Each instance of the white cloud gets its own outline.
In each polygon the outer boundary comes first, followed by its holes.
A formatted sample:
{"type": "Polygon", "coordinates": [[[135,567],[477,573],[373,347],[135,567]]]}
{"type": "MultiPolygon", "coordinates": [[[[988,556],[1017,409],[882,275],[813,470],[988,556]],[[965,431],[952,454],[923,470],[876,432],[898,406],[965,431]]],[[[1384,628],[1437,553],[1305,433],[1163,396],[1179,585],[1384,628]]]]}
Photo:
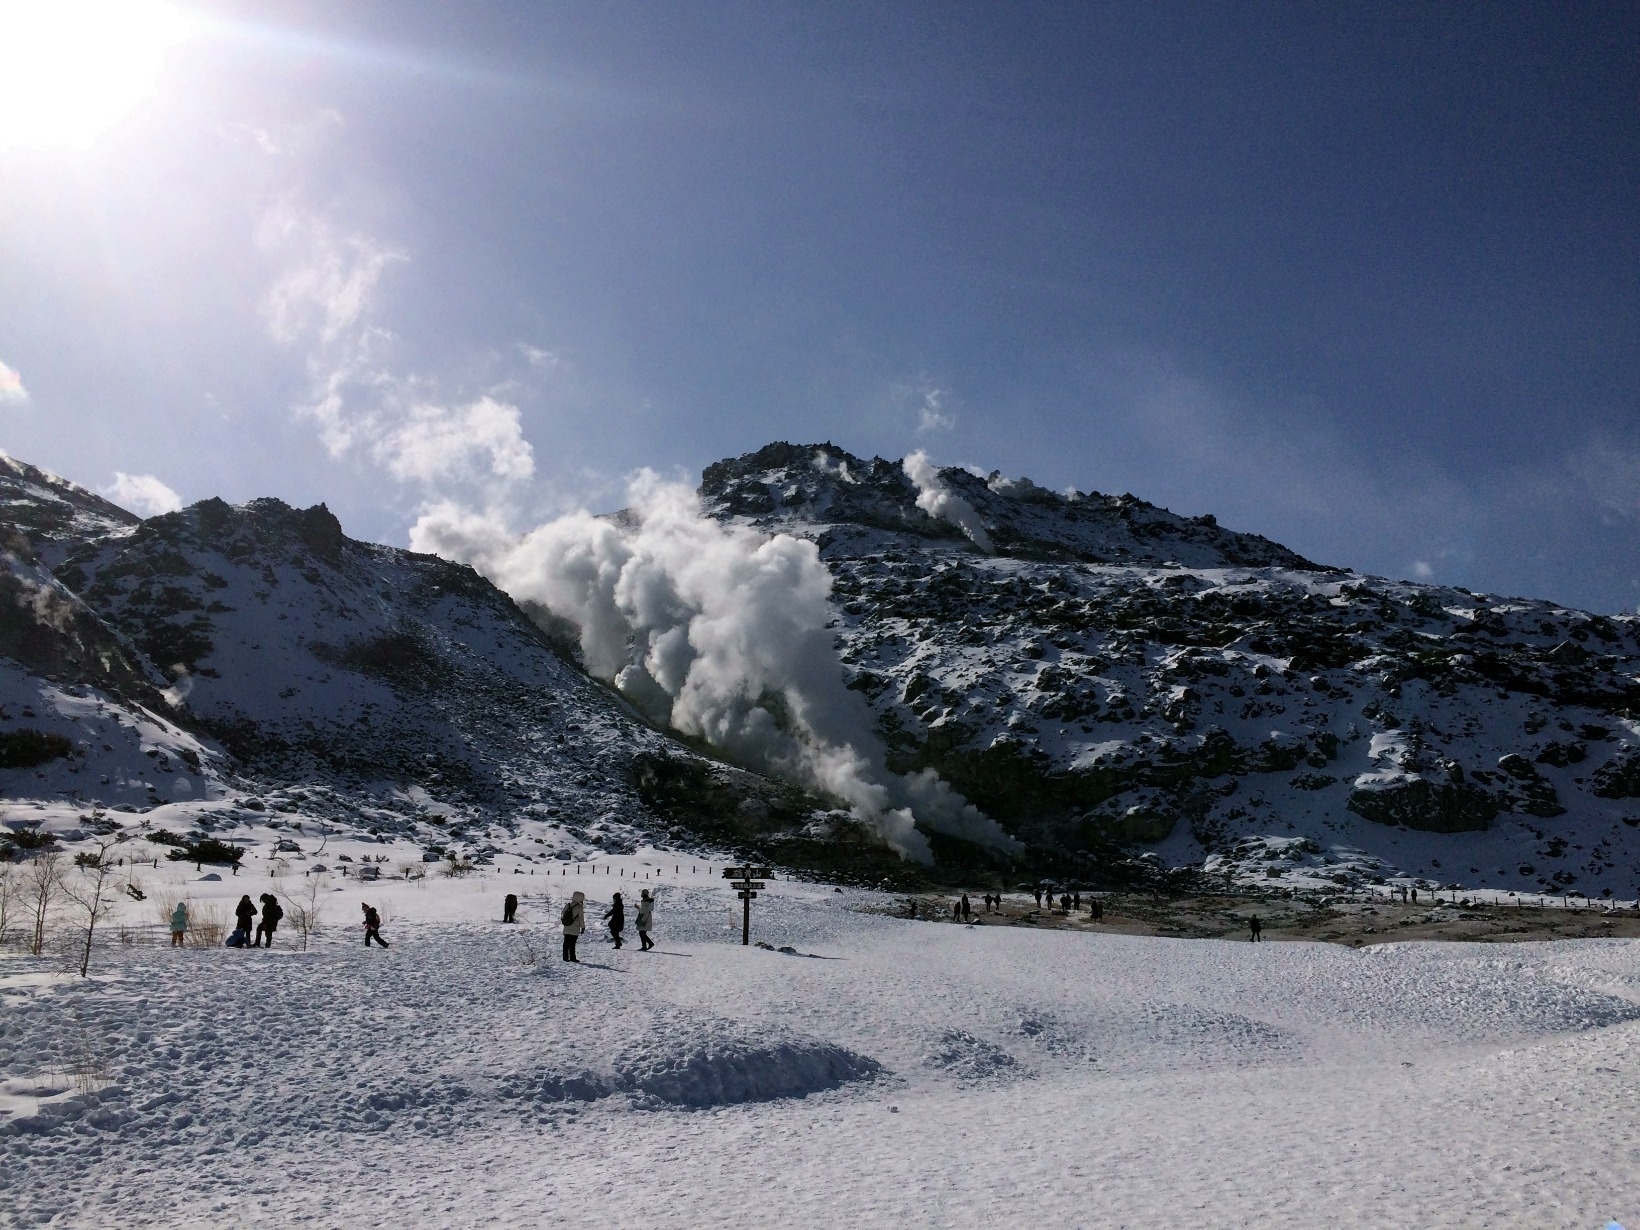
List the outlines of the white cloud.
{"type": "Polygon", "coordinates": [[[183,503],[179,495],[158,477],[150,474],[132,474],[116,471],[113,483],[102,489],[102,494],[115,503],[145,518],[181,510],[183,503]]]}
{"type": "Polygon", "coordinates": [[[466,406],[446,407],[424,402],[411,405],[402,418],[385,429],[385,434],[374,444],[373,453],[395,478],[432,484],[449,477],[491,477],[505,481],[525,481],[534,475],[533,447],[523,438],[519,407],[484,396],[466,406]]]}
{"type": "Polygon", "coordinates": [[[29,400],[29,395],[23,384],[19,372],[0,361],[0,405],[12,405],[21,404],[29,400]]]}
{"type": "Polygon", "coordinates": [[[942,391],[936,388],[924,388],[923,393],[923,404],[919,407],[917,433],[922,434],[937,430],[951,430],[955,425],[955,416],[943,409],[944,395],[942,391]]]}
{"type": "Polygon", "coordinates": [[[518,349],[520,353],[530,365],[538,370],[549,371],[558,367],[562,361],[560,356],[551,351],[525,343],[518,343],[518,349]]]}
{"type": "Polygon", "coordinates": [[[1425,560],[1415,560],[1412,566],[1412,575],[1420,581],[1432,579],[1435,574],[1435,569],[1425,560]]]}

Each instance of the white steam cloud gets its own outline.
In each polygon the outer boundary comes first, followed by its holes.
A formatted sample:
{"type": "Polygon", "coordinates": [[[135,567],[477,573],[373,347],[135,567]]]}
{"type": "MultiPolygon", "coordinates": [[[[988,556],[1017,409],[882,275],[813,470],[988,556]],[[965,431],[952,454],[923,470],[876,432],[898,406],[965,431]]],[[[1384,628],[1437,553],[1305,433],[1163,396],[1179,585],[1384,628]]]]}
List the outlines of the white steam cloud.
{"type": "Polygon", "coordinates": [[[116,470],[113,484],[102,489],[101,494],[117,504],[144,518],[180,511],[184,504],[178,494],[159,478],[151,474],[130,475],[116,470]]]}
{"type": "Polygon", "coordinates": [[[905,779],[888,773],[864,703],[845,686],[831,636],[830,575],[812,542],[716,522],[703,514],[695,491],[644,472],[631,486],[631,518],[620,524],[581,512],[562,517],[516,539],[492,519],[450,503],[429,508],[412,532],[412,547],[470,563],[518,600],[536,602],[578,626],[585,665],[662,723],[709,742],[748,766],[794,780],[838,799],[900,853],[926,862],[932,855],[915,822],[992,847],[1011,848],[1017,843],[929,770],[905,779]]]}
{"type": "Polygon", "coordinates": [[[448,408],[426,403],[411,404],[399,420],[386,424],[372,451],[395,478],[432,483],[464,474],[477,474],[507,481],[528,479],[534,472],[533,448],[523,437],[519,407],[484,396],[466,406],[448,408]]]}
{"type": "Polygon", "coordinates": [[[993,550],[992,542],[976,511],[968,501],[948,489],[940,477],[940,472],[923,450],[917,450],[905,457],[902,463],[905,472],[919,492],[915,505],[933,517],[945,520],[961,529],[976,546],[988,553],[993,550]]]}

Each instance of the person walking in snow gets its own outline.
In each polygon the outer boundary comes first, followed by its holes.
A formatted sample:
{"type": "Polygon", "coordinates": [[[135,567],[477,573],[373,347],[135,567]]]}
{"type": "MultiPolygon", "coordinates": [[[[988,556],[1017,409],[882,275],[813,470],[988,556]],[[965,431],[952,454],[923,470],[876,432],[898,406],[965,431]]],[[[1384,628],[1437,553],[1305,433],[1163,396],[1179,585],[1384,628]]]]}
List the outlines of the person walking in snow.
{"type": "Polygon", "coordinates": [[[1262,925],[1258,916],[1255,914],[1249,918],[1250,936],[1250,942],[1261,942],[1262,925]]]}
{"type": "Polygon", "coordinates": [[[243,934],[244,942],[241,946],[248,947],[250,939],[253,934],[253,925],[256,914],[256,907],[249,894],[243,894],[234,911],[238,924],[238,928],[243,934]]]}
{"type": "Polygon", "coordinates": [[[1033,888],[1033,893],[1037,907],[1040,908],[1042,904],[1043,894],[1043,889],[1041,885],[1038,885],[1033,888]]]}
{"type": "Polygon", "coordinates": [[[363,923],[365,934],[364,942],[367,949],[373,939],[379,945],[384,948],[390,946],[380,935],[381,920],[379,914],[373,906],[361,903],[363,914],[363,923]]]}
{"type": "Polygon", "coordinates": [[[169,921],[171,936],[171,947],[182,947],[188,922],[188,908],[185,902],[179,901],[171,912],[169,921]]]}
{"type": "Polygon", "coordinates": [[[960,912],[964,922],[970,921],[972,914],[971,905],[969,897],[965,892],[961,895],[960,908],[960,912]]]}
{"type": "Polygon", "coordinates": [[[640,901],[637,908],[636,927],[641,943],[641,951],[649,951],[655,946],[649,934],[652,928],[655,900],[648,888],[641,891],[640,901]]]}
{"type": "Polygon", "coordinates": [[[611,908],[602,916],[607,922],[615,949],[619,950],[622,946],[622,933],[625,923],[625,908],[621,893],[617,892],[613,894],[611,908]]]}
{"type": "Polygon", "coordinates": [[[504,923],[516,923],[516,913],[518,905],[518,899],[516,894],[508,893],[504,899],[504,923]]]}
{"type": "Polygon", "coordinates": [[[1093,922],[1097,922],[1101,921],[1103,912],[1101,899],[1094,897],[1090,903],[1090,917],[1093,922]]]}
{"type": "Polygon", "coordinates": [[[265,893],[260,896],[262,907],[260,919],[256,932],[254,946],[261,946],[264,938],[268,949],[273,948],[274,936],[279,922],[283,916],[283,911],[273,893],[265,893]]]}
{"type": "Polygon", "coordinates": [[[571,902],[565,906],[562,916],[563,932],[562,959],[567,962],[579,963],[576,953],[577,942],[585,927],[584,892],[576,891],[573,895],[571,902]]]}

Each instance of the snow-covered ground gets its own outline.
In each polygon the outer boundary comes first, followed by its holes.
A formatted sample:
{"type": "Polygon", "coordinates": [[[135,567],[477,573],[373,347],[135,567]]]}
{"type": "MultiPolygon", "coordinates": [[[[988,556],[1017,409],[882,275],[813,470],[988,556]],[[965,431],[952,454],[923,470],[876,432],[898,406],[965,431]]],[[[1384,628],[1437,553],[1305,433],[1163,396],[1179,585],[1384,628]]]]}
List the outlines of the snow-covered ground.
{"type": "Polygon", "coordinates": [[[135,873],[148,897],[108,923],[88,981],[60,973],[62,959],[0,955],[0,1215],[6,1225],[325,1226],[614,1225],[1591,1226],[1640,1220],[1640,947],[1631,941],[1519,946],[1247,944],[912,923],[862,911],[885,898],[777,880],[754,905],[754,937],[774,948],[740,947],[737,910],[717,866],[646,850],[589,864],[505,864],[463,877],[379,882],[247,871],[212,881],[171,863],[135,873]],[[296,900],[318,885],[327,929],[303,952],[288,918],[274,952],[164,947],[156,902],[185,894],[199,917],[270,889],[296,900]],[[582,942],[583,965],[559,962],[557,911],[570,890],[587,891],[594,923],[613,890],[657,892],[657,952],[613,951],[596,931],[582,942]],[[362,948],[359,901],[382,907],[390,950],[362,948]],[[499,923],[506,891],[522,896],[520,925],[499,923]]]}

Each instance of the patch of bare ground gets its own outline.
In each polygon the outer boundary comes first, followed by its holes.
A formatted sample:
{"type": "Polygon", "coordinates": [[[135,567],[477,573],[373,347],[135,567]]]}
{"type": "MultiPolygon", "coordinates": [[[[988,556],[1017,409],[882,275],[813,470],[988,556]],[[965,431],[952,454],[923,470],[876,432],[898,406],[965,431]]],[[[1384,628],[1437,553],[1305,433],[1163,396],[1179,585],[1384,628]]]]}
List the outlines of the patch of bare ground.
{"type": "MultiPolygon", "coordinates": [[[[1092,920],[1087,897],[1080,910],[1064,911],[1035,903],[1029,895],[1005,894],[998,909],[981,908],[979,896],[971,896],[971,925],[1088,931],[1133,935],[1248,941],[1252,916],[1259,917],[1264,941],[1308,940],[1355,946],[1415,940],[1515,942],[1589,938],[1640,938],[1640,912],[1596,907],[1574,908],[1457,903],[1443,897],[1438,904],[1334,899],[1311,900],[1273,896],[1197,895],[1164,900],[1135,893],[1102,897],[1102,919],[1092,920]]],[[[920,894],[874,912],[937,922],[962,922],[952,913],[960,898],[938,894],[920,894]]]]}

